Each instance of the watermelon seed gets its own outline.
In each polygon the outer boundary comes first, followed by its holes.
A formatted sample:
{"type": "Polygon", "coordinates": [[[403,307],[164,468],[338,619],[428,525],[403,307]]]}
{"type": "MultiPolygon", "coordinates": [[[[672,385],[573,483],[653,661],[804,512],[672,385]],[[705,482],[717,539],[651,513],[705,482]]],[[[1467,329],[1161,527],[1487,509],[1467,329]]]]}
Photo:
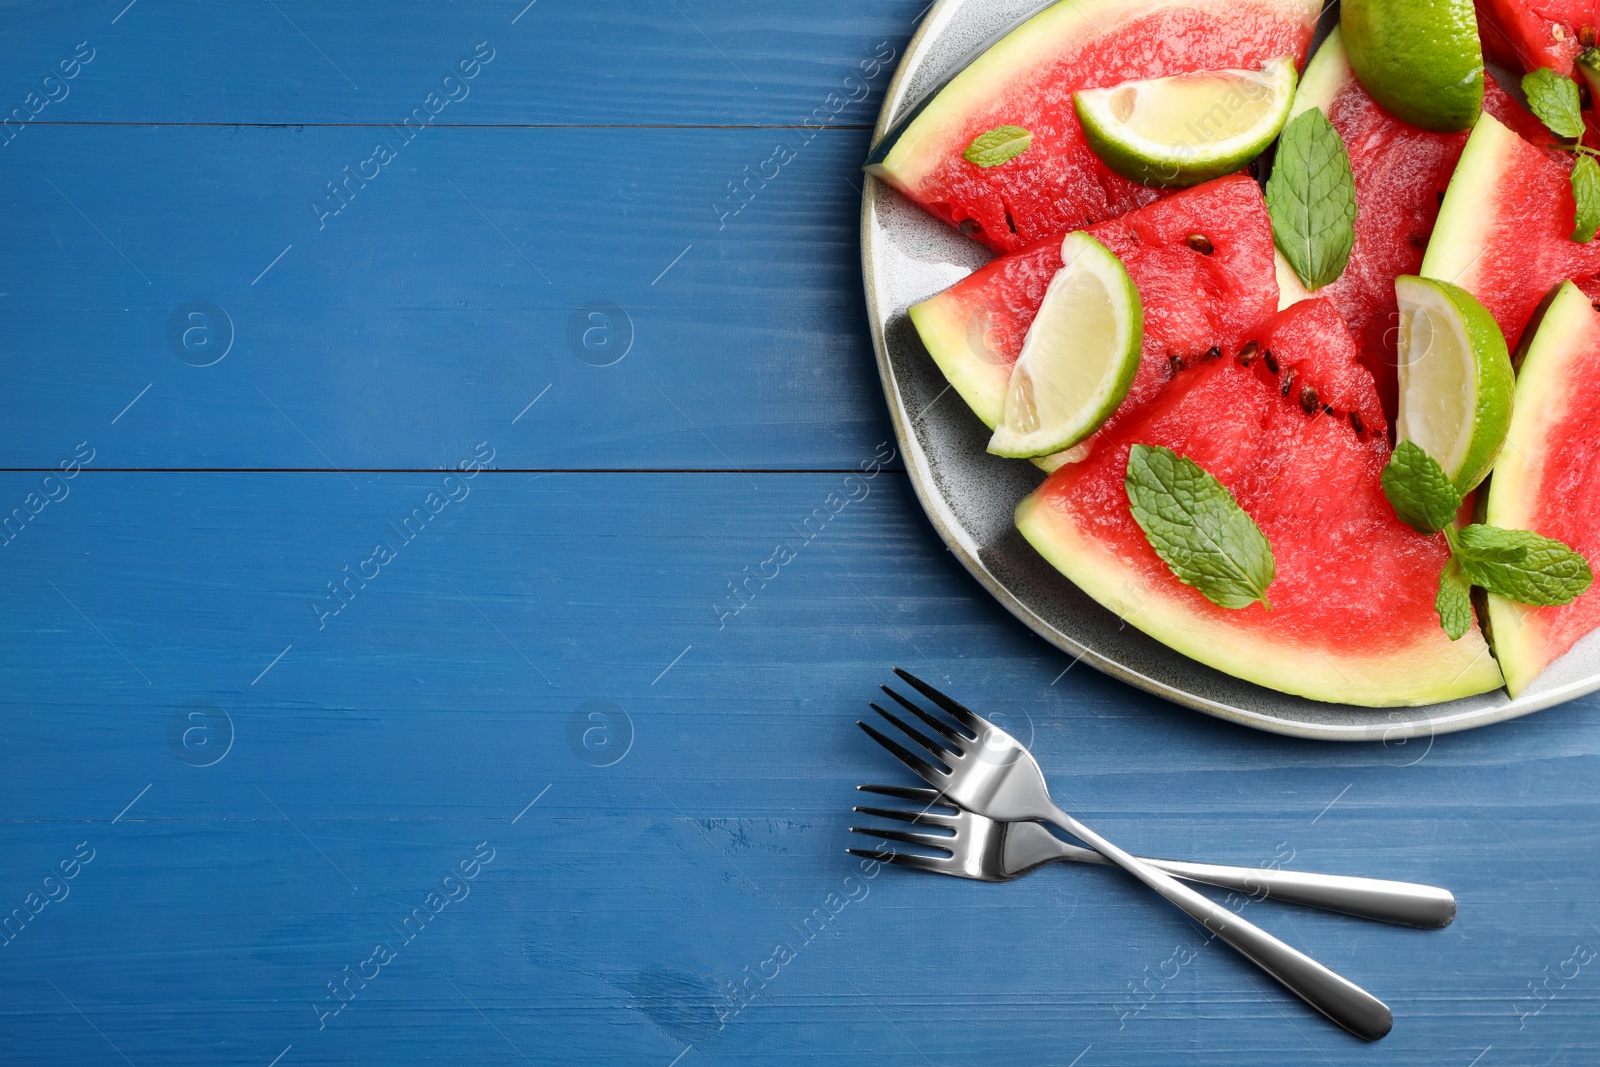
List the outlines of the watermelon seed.
{"type": "Polygon", "coordinates": [[[1358,436],[1364,434],[1364,424],[1359,413],[1352,410],[1349,414],[1349,420],[1353,430],[1358,436]]]}
{"type": "Polygon", "coordinates": [[[1560,41],[1565,40],[1566,34],[1563,26],[1558,23],[1552,26],[1552,34],[1555,40],[1560,41]]]}
{"type": "Polygon", "coordinates": [[[976,236],[982,231],[982,227],[976,220],[968,218],[962,221],[959,225],[959,229],[964,235],[971,236],[976,236]]]}
{"type": "Polygon", "coordinates": [[[1325,403],[1323,406],[1323,413],[1331,416],[1335,414],[1335,409],[1330,405],[1325,403]]]}
{"type": "Polygon", "coordinates": [[[1252,363],[1256,356],[1258,346],[1256,341],[1248,341],[1241,349],[1238,354],[1241,364],[1248,367],[1252,363]]]}
{"type": "Polygon", "coordinates": [[[1214,246],[1211,240],[1204,234],[1190,234],[1186,239],[1186,244],[1193,250],[1203,255],[1211,255],[1214,251],[1214,246]]]}
{"type": "Polygon", "coordinates": [[[1005,212],[1005,221],[1011,233],[1016,234],[1017,232],[1017,228],[1014,220],[1009,208],[1005,212]]]}
{"type": "Polygon", "coordinates": [[[1270,351],[1263,352],[1263,359],[1270,373],[1276,375],[1281,371],[1278,362],[1270,351]]]}
{"type": "Polygon", "coordinates": [[[1310,384],[1301,388],[1299,395],[1299,402],[1302,409],[1308,415],[1316,413],[1319,405],[1319,399],[1316,388],[1310,384]]]}
{"type": "Polygon", "coordinates": [[[1172,353],[1169,357],[1169,368],[1171,373],[1175,378],[1184,368],[1181,357],[1172,353]]]}
{"type": "Polygon", "coordinates": [[[1429,243],[1429,235],[1419,234],[1414,233],[1409,238],[1409,243],[1414,247],[1425,250],[1429,243]]]}
{"type": "Polygon", "coordinates": [[[1587,48],[1595,45],[1597,37],[1596,28],[1592,25],[1585,24],[1578,29],[1578,37],[1580,44],[1587,48]]]}
{"type": "Polygon", "coordinates": [[[1289,396],[1291,388],[1296,372],[1291,369],[1290,373],[1286,376],[1280,389],[1280,395],[1284,397],[1289,396]]]}
{"type": "Polygon", "coordinates": [[[1221,354],[1221,349],[1217,346],[1211,346],[1204,354],[1202,358],[1206,360],[1211,360],[1220,358],[1221,354]]]}

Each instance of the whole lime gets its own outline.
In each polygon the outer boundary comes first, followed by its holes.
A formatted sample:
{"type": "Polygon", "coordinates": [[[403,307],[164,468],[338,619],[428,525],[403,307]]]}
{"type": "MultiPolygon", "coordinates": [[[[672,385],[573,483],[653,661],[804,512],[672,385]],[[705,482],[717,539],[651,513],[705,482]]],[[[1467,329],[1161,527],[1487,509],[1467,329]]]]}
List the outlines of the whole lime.
{"type": "Polygon", "coordinates": [[[1453,132],[1471,128],[1481,111],[1484,92],[1484,64],[1472,0],[1342,0],[1340,25],[1351,66],[1364,88],[1381,106],[1406,122],[1434,131],[1453,132]]]}

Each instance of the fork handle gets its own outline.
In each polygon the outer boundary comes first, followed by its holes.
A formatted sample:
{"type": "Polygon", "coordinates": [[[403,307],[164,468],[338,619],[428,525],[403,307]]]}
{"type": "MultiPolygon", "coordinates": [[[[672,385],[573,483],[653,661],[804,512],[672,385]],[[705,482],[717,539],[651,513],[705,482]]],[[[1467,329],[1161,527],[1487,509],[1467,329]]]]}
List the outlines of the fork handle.
{"type": "Polygon", "coordinates": [[[1121,849],[1055,806],[1043,817],[1084,842],[1167,899],[1327,1017],[1359,1037],[1369,1041],[1381,1039],[1392,1030],[1393,1016],[1388,1006],[1368,992],[1303,953],[1181,883],[1171,875],[1121,849]]]}
{"type": "MultiPolygon", "coordinates": [[[[1431,929],[1448,926],[1457,914],[1457,902],[1451,893],[1443,888],[1408,882],[1268,868],[1257,868],[1146,858],[1144,862],[1179,879],[1204,883],[1244,893],[1254,899],[1268,899],[1299,904],[1400,925],[1431,929]]],[[[1108,865],[1112,862],[1093,850],[1078,848],[1051,837],[1053,858],[1075,862],[1108,865]]]]}
{"type": "Polygon", "coordinates": [[[1421,928],[1442,928],[1454,920],[1457,908],[1454,896],[1446,889],[1414,883],[1278,869],[1247,868],[1169,860],[1146,860],[1150,865],[1176,877],[1231,889],[1259,898],[1290,902],[1352,915],[1421,928]]]}

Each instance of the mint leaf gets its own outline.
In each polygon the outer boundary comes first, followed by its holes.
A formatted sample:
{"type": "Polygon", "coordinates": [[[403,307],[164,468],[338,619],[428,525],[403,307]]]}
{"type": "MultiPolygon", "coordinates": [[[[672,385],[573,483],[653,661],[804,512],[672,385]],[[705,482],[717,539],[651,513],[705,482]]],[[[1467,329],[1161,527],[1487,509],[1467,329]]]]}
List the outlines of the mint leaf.
{"type": "Polygon", "coordinates": [[[1276,574],[1272,549],[1257,525],[1219,481],[1191,460],[1164,447],[1135,444],[1130,451],[1125,483],[1132,513],[1154,549],[1179,580],[1194,587],[1215,604],[1227,608],[1243,608],[1259,600],[1270,610],[1265,594],[1276,574]]]}
{"type": "Polygon", "coordinates": [[[1577,85],[1573,80],[1550,69],[1541,67],[1522,77],[1521,85],[1531,110],[1552,132],[1561,137],[1578,138],[1584,131],[1577,85]]]}
{"type": "Polygon", "coordinates": [[[1474,618],[1470,595],[1470,584],[1465,578],[1457,561],[1453,558],[1441,572],[1435,605],[1442,627],[1452,641],[1459,640],[1472,626],[1474,618]]]}
{"type": "Polygon", "coordinates": [[[1537,606],[1568,604],[1588,589],[1594,579],[1590,566],[1584,557],[1562,543],[1525,530],[1508,530],[1485,525],[1469,525],[1456,535],[1457,548],[1456,557],[1467,580],[1491,592],[1522,603],[1537,606]]]}
{"type": "Polygon", "coordinates": [[[975,138],[963,153],[963,158],[979,167],[988,168],[1000,165],[1028,150],[1032,142],[1032,133],[1020,126],[1006,125],[988,131],[975,138]]]}
{"type": "Polygon", "coordinates": [[[1280,139],[1273,169],[1264,193],[1272,221],[1275,243],[1306,287],[1314,290],[1335,281],[1345,270],[1353,245],[1356,198],[1349,156],[1337,131],[1320,111],[1312,107],[1287,124],[1280,139]]]}
{"type": "Polygon", "coordinates": [[[1592,241],[1600,227],[1600,166],[1591,155],[1580,155],[1577,159],[1571,177],[1571,184],[1576,206],[1575,226],[1570,240],[1580,243],[1592,241]]]}
{"type": "Polygon", "coordinates": [[[1397,446],[1382,473],[1382,484],[1386,496],[1400,519],[1420,533],[1432,534],[1452,524],[1462,502],[1462,496],[1436,461],[1414,442],[1407,440],[1397,446]]]}

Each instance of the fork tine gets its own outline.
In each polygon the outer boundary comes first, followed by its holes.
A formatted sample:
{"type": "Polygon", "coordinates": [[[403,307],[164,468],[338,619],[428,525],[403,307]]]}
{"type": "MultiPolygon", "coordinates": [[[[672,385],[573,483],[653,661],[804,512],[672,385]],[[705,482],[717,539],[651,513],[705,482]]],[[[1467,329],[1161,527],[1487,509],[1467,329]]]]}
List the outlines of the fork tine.
{"type": "Polygon", "coordinates": [[[948,766],[952,764],[952,759],[946,757],[958,757],[961,753],[927,737],[902,720],[875,703],[869,701],[869,706],[881,716],[898,728],[908,737],[948,766]]]}
{"type": "Polygon", "coordinates": [[[950,873],[952,868],[950,859],[941,857],[937,858],[922,855],[864,849],[850,848],[846,850],[849,854],[884,863],[899,865],[916,870],[937,873],[950,873]]]}
{"type": "Polygon", "coordinates": [[[861,857],[875,860],[881,862],[893,862],[900,854],[895,852],[869,849],[846,848],[847,853],[861,857]]]}
{"type": "Polygon", "coordinates": [[[880,688],[903,707],[957,746],[963,748],[972,740],[959,732],[946,723],[931,715],[886,685],[881,685],[880,688]]]}
{"type": "Polygon", "coordinates": [[[882,840],[896,841],[921,847],[936,849],[947,854],[954,853],[951,848],[952,838],[933,834],[924,834],[887,829],[851,827],[849,831],[882,840]]]}
{"type": "MultiPolygon", "coordinates": [[[[980,726],[962,721],[962,727],[981,739],[984,735],[983,730],[980,726]]],[[[880,686],[901,704],[909,707],[911,702],[888,686],[880,686]]],[[[970,740],[964,737],[963,741],[970,740]]],[[[954,716],[959,719],[959,716],[954,716]]]]}
{"type": "Polygon", "coordinates": [[[894,798],[925,805],[931,805],[935,803],[954,808],[955,804],[947,799],[942,799],[942,794],[939,790],[922,787],[909,787],[886,785],[869,785],[855,787],[861,791],[894,798]]]}
{"type": "Polygon", "coordinates": [[[940,768],[936,768],[925,760],[915,755],[893,740],[887,737],[870,725],[862,721],[858,721],[858,726],[920,777],[931,783],[948,777],[948,772],[940,768]]]}
{"type": "Polygon", "coordinates": [[[903,669],[894,666],[893,672],[906,682],[970,729],[981,736],[986,732],[997,728],[979,715],[903,669]]]}
{"type": "Polygon", "coordinates": [[[909,811],[902,809],[888,809],[864,806],[855,806],[852,810],[858,813],[866,814],[882,818],[911,823],[938,826],[955,829],[960,821],[957,817],[929,811],[909,811]]]}

